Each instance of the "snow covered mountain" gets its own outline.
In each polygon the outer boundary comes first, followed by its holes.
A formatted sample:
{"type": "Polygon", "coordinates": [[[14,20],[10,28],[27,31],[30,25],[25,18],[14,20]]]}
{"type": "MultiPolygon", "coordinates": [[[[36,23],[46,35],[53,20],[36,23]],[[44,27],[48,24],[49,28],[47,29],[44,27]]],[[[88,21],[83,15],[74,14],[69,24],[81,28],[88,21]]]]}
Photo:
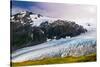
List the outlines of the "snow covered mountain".
{"type": "Polygon", "coordinates": [[[11,22],[17,22],[22,21],[20,22],[24,24],[25,22],[25,20],[32,22],[32,24],[31,22],[32,26],[38,26],[43,22],[47,21],[51,23],[52,22],[58,19],[56,18],[52,18],[44,16],[40,14],[38,14],[31,12],[27,11],[24,11],[20,12],[16,14],[12,15],[11,20],[11,22]]]}
{"type": "MultiPolygon", "coordinates": [[[[40,14],[36,14],[37,13],[29,12],[29,11],[22,11],[23,12],[17,13],[17,14],[11,16],[11,22],[18,22],[21,21],[21,23],[23,23],[23,24],[27,22],[28,23],[28,22],[31,22],[32,26],[39,26],[41,23],[48,21],[49,23],[53,23],[55,21],[60,19],[60,20],[65,20],[60,18],[52,18],[52,17],[47,17],[40,14]],[[29,21],[27,22],[27,21],[29,21]],[[26,19],[26,20],[25,20],[26,19]]],[[[89,22],[87,22],[88,19],[85,19],[85,20],[76,20],[76,22],[75,23],[79,24],[79,25],[81,25],[85,28],[90,32],[90,31],[95,31],[96,32],[96,22],[95,21],[91,21],[91,20],[89,22]]],[[[71,22],[70,20],[69,22],[71,22]]]]}
{"type": "MultiPolygon", "coordinates": [[[[12,62],[21,62],[29,60],[40,60],[45,58],[54,57],[59,57],[74,56],[80,56],[87,55],[92,53],[96,53],[96,31],[97,33],[96,28],[96,23],[94,22],[84,22],[84,21],[82,22],[78,21],[80,22],[75,22],[78,24],[83,26],[87,31],[88,32],[82,33],[79,35],[71,38],[68,36],[65,37],[67,38],[60,38],[59,40],[53,39],[49,41],[47,40],[46,42],[33,46],[22,48],[15,51],[11,54],[12,58],[12,62]]],[[[11,18],[11,22],[19,22],[19,20],[22,24],[26,24],[28,23],[32,24],[32,27],[36,26],[40,26],[41,23],[48,21],[49,23],[53,23],[55,21],[59,19],[57,18],[52,18],[40,15],[41,14],[37,14],[30,12],[24,11],[26,12],[21,12],[16,15],[13,15],[11,18]]]]}

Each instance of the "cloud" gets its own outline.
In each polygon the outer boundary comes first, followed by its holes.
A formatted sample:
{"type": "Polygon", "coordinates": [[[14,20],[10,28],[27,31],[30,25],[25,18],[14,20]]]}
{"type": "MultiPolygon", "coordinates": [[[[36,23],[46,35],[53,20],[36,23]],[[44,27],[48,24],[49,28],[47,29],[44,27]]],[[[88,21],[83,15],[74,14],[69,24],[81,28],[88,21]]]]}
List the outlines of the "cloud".
{"type": "Polygon", "coordinates": [[[11,7],[11,11],[12,15],[22,11],[26,11],[28,9],[25,9],[17,7],[13,7],[12,9],[11,7]]]}
{"type": "Polygon", "coordinates": [[[85,5],[71,4],[64,4],[50,3],[41,3],[40,6],[45,9],[46,11],[47,9],[48,15],[50,15],[56,17],[66,18],[64,17],[69,18],[69,17],[72,18],[82,18],[87,17],[87,18],[96,16],[96,7],[89,5],[85,5]],[[41,6],[41,5],[42,5],[43,6],[41,6]]]}
{"type": "MultiPolygon", "coordinates": [[[[59,3],[61,4],[56,3],[52,3],[42,2],[31,2],[31,6],[30,7],[30,2],[26,2],[25,4],[27,4],[25,6],[29,6],[27,7],[25,7],[23,8],[24,5],[19,6],[19,4],[16,5],[18,6],[13,5],[12,10],[12,14],[14,14],[21,11],[27,10],[28,11],[32,11],[32,12],[41,14],[45,16],[55,17],[56,18],[60,18],[68,20],[73,20],[84,19],[88,19],[95,18],[92,20],[96,20],[96,15],[97,17],[96,10],[96,6],[90,5],[86,5],[72,4],[63,4],[59,3]]],[[[21,3],[23,4],[23,2],[21,3]]]]}

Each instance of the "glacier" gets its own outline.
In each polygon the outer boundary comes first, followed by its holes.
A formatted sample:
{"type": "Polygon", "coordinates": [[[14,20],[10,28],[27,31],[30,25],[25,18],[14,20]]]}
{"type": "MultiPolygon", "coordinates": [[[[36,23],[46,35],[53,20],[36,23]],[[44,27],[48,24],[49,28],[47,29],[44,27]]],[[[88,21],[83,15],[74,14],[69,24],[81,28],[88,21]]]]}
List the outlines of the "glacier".
{"type": "MultiPolygon", "coordinates": [[[[64,38],[64,39],[62,38],[58,40],[56,40],[54,39],[49,41],[48,39],[47,42],[33,46],[29,47],[22,48],[17,50],[12,53],[11,54],[11,61],[14,62],[21,62],[31,60],[40,60],[46,58],[55,57],[59,57],[63,58],[61,57],[72,56],[82,56],[87,55],[92,53],[96,53],[96,35],[97,31],[96,29],[96,25],[95,21],[92,21],[86,22],[90,19],[85,20],[85,21],[80,19],[80,21],[76,20],[74,21],[78,21],[76,23],[80,25],[81,25],[88,30],[86,33],[82,33],[81,35],[71,38],[69,37],[64,38]],[[90,24],[90,26],[89,26],[86,24],[90,24]]],[[[39,18],[36,19],[34,18],[38,16],[36,15],[30,15],[30,16],[33,21],[33,26],[39,26],[42,22],[49,21],[51,23],[56,20],[59,18],[52,18],[44,16],[43,16],[39,18]]]]}
{"type": "Polygon", "coordinates": [[[77,56],[75,57],[80,56],[87,55],[92,53],[96,53],[96,39],[82,38],[69,38],[67,39],[63,39],[50,41],[45,43],[30,47],[23,48],[16,51],[17,52],[12,53],[12,62],[21,62],[31,60],[40,60],[45,58],[54,57],[60,57],[73,56],[77,56]]]}

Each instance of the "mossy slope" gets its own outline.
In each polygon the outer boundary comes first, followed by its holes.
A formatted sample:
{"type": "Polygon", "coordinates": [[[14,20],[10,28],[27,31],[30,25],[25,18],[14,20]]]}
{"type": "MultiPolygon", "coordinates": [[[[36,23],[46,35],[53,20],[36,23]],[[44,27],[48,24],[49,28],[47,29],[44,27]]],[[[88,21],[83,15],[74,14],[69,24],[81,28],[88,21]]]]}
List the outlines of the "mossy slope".
{"type": "Polygon", "coordinates": [[[33,60],[29,61],[21,62],[16,63],[12,63],[12,67],[21,66],[35,65],[39,65],[50,64],[57,64],[66,63],[70,63],[83,62],[89,62],[96,61],[96,54],[94,53],[95,54],[91,54],[86,56],[74,57],[70,57],[72,56],[61,58],[62,57],[51,58],[47,58],[42,60],[32,61],[33,60]]]}

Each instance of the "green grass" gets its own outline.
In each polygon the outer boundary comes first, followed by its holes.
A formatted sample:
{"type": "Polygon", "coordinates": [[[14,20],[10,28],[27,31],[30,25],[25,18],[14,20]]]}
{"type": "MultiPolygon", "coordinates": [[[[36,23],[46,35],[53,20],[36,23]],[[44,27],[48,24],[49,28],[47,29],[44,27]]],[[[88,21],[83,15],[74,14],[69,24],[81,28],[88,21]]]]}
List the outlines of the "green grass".
{"type": "Polygon", "coordinates": [[[52,64],[56,64],[69,63],[83,62],[89,62],[96,61],[96,54],[94,53],[95,54],[91,54],[86,56],[74,57],[70,57],[72,56],[62,58],[60,57],[52,58],[48,58],[41,60],[33,61],[31,60],[22,62],[12,63],[12,67],[23,66],[35,65],[39,65],[52,64]]]}

